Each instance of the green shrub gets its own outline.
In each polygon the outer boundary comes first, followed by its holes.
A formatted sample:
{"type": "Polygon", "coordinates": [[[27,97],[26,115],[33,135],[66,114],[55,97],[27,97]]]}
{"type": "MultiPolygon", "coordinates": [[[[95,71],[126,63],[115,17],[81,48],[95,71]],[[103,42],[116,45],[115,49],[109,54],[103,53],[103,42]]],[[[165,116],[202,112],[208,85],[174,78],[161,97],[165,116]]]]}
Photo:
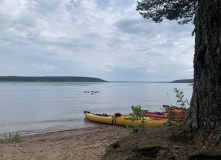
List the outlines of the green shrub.
{"type": "Polygon", "coordinates": [[[4,138],[2,138],[1,137],[0,142],[21,142],[22,139],[19,133],[17,131],[14,135],[10,133],[7,135],[5,133],[4,138]]]}
{"type": "Polygon", "coordinates": [[[140,119],[141,123],[140,125],[137,126],[140,127],[144,128],[146,126],[145,119],[145,114],[149,111],[145,110],[146,111],[141,110],[141,106],[139,105],[137,106],[131,106],[131,108],[133,112],[132,114],[131,112],[129,119],[134,122],[135,121],[139,121],[140,119]]]}
{"type": "Polygon", "coordinates": [[[183,97],[185,96],[184,95],[183,91],[180,91],[180,89],[175,88],[174,91],[176,93],[177,101],[176,103],[178,104],[180,109],[186,109],[186,105],[190,106],[189,105],[189,103],[187,99],[183,97]]]}

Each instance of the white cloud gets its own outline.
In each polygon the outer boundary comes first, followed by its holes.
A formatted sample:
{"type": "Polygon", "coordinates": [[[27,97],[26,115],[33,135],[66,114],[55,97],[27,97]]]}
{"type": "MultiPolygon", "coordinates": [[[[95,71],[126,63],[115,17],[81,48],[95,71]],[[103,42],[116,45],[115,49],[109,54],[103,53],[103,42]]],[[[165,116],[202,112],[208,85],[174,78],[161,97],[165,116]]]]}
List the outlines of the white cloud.
{"type": "Polygon", "coordinates": [[[49,71],[56,69],[56,67],[55,66],[51,66],[46,64],[40,64],[36,63],[32,65],[35,66],[38,70],[49,71]]]}
{"type": "MultiPolygon", "coordinates": [[[[3,66],[10,65],[12,57],[17,59],[16,65],[22,68],[19,73],[22,75],[45,75],[49,74],[64,75],[62,74],[99,77],[108,80],[156,80],[160,79],[169,80],[178,79],[186,76],[184,70],[189,70],[188,74],[186,78],[192,78],[191,71],[193,64],[193,54],[194,38],[190,36],[194,26],[189,25],[179,26],[173,21],[164,21],[158,25],[150,20],[143,19],[136,10],[136,0],[114,0],[110,1],[90,0],[76,0],[72,1],[66,0],[53,0],[49,1],[35,0],[2,0],[0,3],[0,18],[1,22],[0,29],[0,55],[2,60],[3,66]],[[26,70],[24,66],[31,66],[26,70]],[[171,72],[174,76],[168,77],[171,72]],[[33,69],[30,64],[35,64],[33,69]],[[72,72],[74,67],[77,72],[72,72]]],[[[0,75],[7,74],[7,66],[0,68],[0,75]]],[[[13,74],[12,70],[8,73],[13,74]]]]}

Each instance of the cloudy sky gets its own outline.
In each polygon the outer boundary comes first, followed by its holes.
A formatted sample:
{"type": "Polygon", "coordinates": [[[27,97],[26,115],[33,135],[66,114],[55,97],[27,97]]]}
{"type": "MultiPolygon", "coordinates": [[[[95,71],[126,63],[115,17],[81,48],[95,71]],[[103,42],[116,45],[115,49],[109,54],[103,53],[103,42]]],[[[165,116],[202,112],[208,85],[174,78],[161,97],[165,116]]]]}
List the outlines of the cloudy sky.
{"type": "Polygon", "coordinates": [[[136,10],[136,0],[0,0],[0,55],[1,59],[0,68],[0,76],[84,76],[101,78],[108,81],[168,81],[178,79],[186,79],[193,78],[194,37],[191,36],[194,26],[190,24],[182,26],[178,25],[176,21],[169,21],[165,20],[159,24],[154,23],[153,21],[142,18],[136,10]]]}

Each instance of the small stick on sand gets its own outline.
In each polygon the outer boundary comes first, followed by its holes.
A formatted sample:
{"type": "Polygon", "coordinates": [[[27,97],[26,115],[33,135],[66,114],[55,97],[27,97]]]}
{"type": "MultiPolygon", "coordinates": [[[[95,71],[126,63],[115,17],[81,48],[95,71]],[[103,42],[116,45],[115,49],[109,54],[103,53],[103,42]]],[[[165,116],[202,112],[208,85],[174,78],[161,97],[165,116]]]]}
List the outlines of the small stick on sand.
{"type": "Polygon", "coordinates": [[[16,147],[24,153],[26,152],[24,151],[19,147],[17,143],[16,144],[15,143],[16,147]]]}

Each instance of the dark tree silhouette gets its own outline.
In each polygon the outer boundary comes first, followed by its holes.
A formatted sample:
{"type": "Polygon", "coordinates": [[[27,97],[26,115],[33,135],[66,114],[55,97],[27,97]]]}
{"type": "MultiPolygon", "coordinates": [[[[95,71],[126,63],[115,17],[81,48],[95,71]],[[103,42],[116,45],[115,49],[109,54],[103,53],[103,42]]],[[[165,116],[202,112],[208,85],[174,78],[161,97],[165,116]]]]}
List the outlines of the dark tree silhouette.
{"type": "Polygon", "coordinates": [[[5,81],[9,81],[26,82],[106,82],[103,80],[98,78],[88,77],[84,77],[68,76],[52,76],[36,77],[19,76],[0,76],[0,82],[5,81]]]}
{"type": "Polygon", "coordinates": [[[171,20],[179,20],[178,24],[183,24],[191,22],[195,25],[195,44],[194,67],[194,82],[193,93],[190,105],[190,110],[186,119],[185,124],[186,129],[188,129],[193,136],[196,143],[202,146],[221,147],[221,17],[220,19],[221,11],[221,0],[143,0],[137,3],[137,9],[144,18],[151,19],[156,22],[161,22],[165,18],[171,20]]]}
{"type": "Polygon", "coordinates": [[[180,24],[185,24],[189,22],[194,22],[194,19],[196,11],[197,4],[197,0],[144,0],[140,2],[138,0],[137,5],[137,9],[143,17],[148,19],[150,18],[157,23],[162,22],[163,18],[165,18],[171,20],[181,20],[177,22],[180,24]]]}

